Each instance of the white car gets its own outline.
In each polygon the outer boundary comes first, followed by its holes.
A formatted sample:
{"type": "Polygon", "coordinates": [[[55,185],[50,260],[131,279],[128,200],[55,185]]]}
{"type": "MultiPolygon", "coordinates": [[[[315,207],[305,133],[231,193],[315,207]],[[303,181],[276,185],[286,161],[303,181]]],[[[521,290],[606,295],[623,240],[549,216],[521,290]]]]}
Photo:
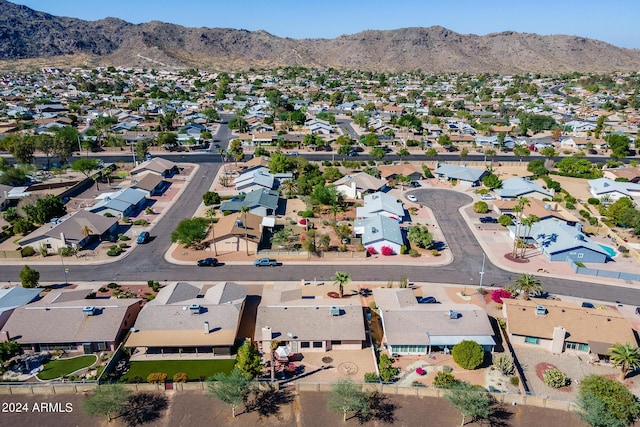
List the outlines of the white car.
{"type": "Polygon", "coordinates": [[[407,195],[406,197],[409,201],[413,202],[417,202],[417,199],[415,195],[409,194],[411,195],[407,195]]]}
{"type": "Polygon", "coordinates": [[[492,194],[486,193],[487,194],[482,194],[481,198],[483,199],[481,200],[495,200],[495,198],[492,194]]]}

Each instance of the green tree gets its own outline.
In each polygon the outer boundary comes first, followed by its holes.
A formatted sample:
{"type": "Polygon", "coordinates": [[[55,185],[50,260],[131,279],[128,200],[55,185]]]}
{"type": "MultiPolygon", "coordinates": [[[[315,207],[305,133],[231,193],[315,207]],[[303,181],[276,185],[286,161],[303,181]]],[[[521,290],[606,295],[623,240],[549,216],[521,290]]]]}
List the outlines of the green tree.
{"type": "Polygon", "coordinates": [[[579,388],[577,402],[579,408],[578,415],[581,419],[593,427],[623,427],[633,425],[640,413],[640,402],[624,385],[615,380],[596,375],[588,375],[582,379],[579,388]]]}
{"type": "Polygon", "coordinates": [[[6,341],[0,342],[0,373],[4,373],[5,369],[4,363],[10,359],[18,355],[22,354],[23,350],[19,343],[13,339],[11,339],[6,341]]]}
{"type": "Polygon", "coordinates": [[[522,160],[522,157],[527,157],[530,155],[531,151],[528,147],[521,145],[515,146],[513,151],[514,155],[520,157],[520,160],[522,160]]]}
{"type": "Polygon", "coordinates": [[[249,250],[248,237],[247,239],[248,232],[247,215],[250,209],[248,206],[242,206],[240,210],[241,213],[243,217],[243,222],[244,236],[246,251],[246,255],[249,256],[249,250]]]}
{"type": "Polygon", "coordinates": [[[465,369],[470,370],[476,369],[477,367],[481,365],[484,359],[484,350],[482,346],[474,341],[468,340],[464,340],[454,346],[451,353],[454,361],[460,366],[465,369]]]}
{"type": "Polygon", "coordinates": [[[429,231],[428,226],[415,225],[410,227],[407,235],[407,239],[412,243],[421,248],[428,249],[432,246],[433,242],[433,236],[429,231]]]}
{"type": "Polygon", "coordinates": [[[30,221],[37,224],[44,224],[48,222],[53,218],[58,218],[63,216],[67,213],[66,208],[61,198],[55,195],[49,195],[43,198],[37,199],[35,205],[26,205],[22,208],[28,219],[30,221]]]}
{"type": "Polygon", "coordinates": [[[16,136],[11,138],[11,143],[7,142],[4,144],[7,144],[12,155],[16,160],[19,163],[29,164],[33,162],[34,158],[34,152],[36,147],[34,143],[32,138],[28,137],[22,137],[16,136]]]}
{"type": "Polygon", "coordinates": [[[339,271],[337,271],[331,280],[335,281],[334,282],[334,285],[338,285],[339,287],[339,292],[341,299],[344,295],[344,286],[349,283],[351,279],[349,274],[345,272],[339,271]]]}
{"type": "Polygon", "coordinates": [[[136,156],[140,159],[145,159],[148,153],[149,145],[150,145],[148,140],[141,140],[136,142],[135,147],[135,152],[136,156]]]}
{"type": "Polygon", "coordinates": [[[436,149],[431,147],[432,148],[428,148],[425,152],[425,155],[428,157],[435,157],[439,154],[438,153],[436,149]]]}
{"type": "Polygon", "coordinates": [[[238,139],[234,139],[230,143],[228,151],[229,155],[233,158],[237,166],[237,162],[242,160],[244,157],[244,150],[242,146],[242,142],[238,139]]]}
{"type": "Polygon", "coordinates": [[[294,158],[286,156],[284,154],[275,152],[271,155],[269,161],[269,168],[271,173],[282,173],[289,172],[293,171],[296,167],[296,162],[294,158]]]}
{"type": "Polygon", "coordinates": [[[182,244],[186,247],[189,247],[193,245],[197,245],[206,238],[209,222],[206,218],[198,217],[186,218],[181,221],[171,235],[171,242],[182,244]]]}
{"type": "Polygon", "coordinates": [[[466,417],[471,417],[472,422],[479,419],[486,419],[490,416],[492,407],[494,403],[493,398],[483,390],[479,390],[467,383],[461,383],[457,386],[452,388],[445,393],[445,397],[448,402],[461,413],[462,417],[461,426],[464,426],[466,417]]]}
{"type": "Polygon", "coordinates": [[[212,234],[212,238],[211,240],[214,250],[215,257],[216,256],[218,256],[217,249],[217,247],[215,239],[215,223],[214,219],[216,216],[216,209],[214,208],[208,208],[205,212],[206,217],[209,221],[212,234]]]}
{"type": "Polygon", "coordinates": [[[235,116],[229,120],[228,125],[229,129],[236,130],[240,132],[247,132],[249,129],[249,125],[247,121],[241,116],[237,115],[235,116]]]}
{"type": "Polygon", "coordinates": [[[410,152],[405,148],[403,148],[396,153],[400,158],[401,158],[410,156],[410,152]]]}
{"type": "Polygon", "coordinates": [[[207,118],[209,122],[213,122],[219,120],[220,118],[218,111],[214,108],[212,107],[208,107],[203,110],[202,114],[204,114],[206,118],[207,118]]]}
{"type": "Polygon", "coordinates": [[[386,155],[386,154],[385,150],[380,147],[374,147],[369,153],[371,157],[377,160],[382,160],[386,155]]]}
{"type": "Polygon", "coordinates": [[[516,214],[516,225],[514,241],[512,252],[512,257],[516,258],[518,254],[518,244],[520,243],[521,225],[521,221],[525,205],[526,206],[530,206],[530,203],[528,199],[522,196],[518,201],[517,205],[511,211],[516,214]]]}
{"type": "Polygon", "coordinates": [[[538,152],[543,156],[549,158],[556,157],[557,155],[557,153],[554,147],[544,147],[538,152]]]}
{"type": "Polygon", "coordinates": [[[629,154],[630,140],[628,136],[620,134],[611,134],[607,139],[611,152],[610,157],[613,159],[619,159],[627,157],[629,154]]]}
{"type": "Polygon", "coordinates": [[[448,389],[452,388],[458,384],[458,382],[453,374],[449,372],[443,371],[438,371],[435,376],[433,382],[433,386],[440,388],[448,389]]]}
{"type": "Polygon", "coordinates": [[[640,352],[637,346],[634,346],[629,343],[623,344],[617,343],[608,349],[607,354],[615,367],[620,367],[620,380],[623,381],[629,371],[633,371],[640,367],[640,352]]]}
{"type": "Polygon", "coordinates": [[[203,201],[205,206],[209,206],[213,205],[220,204],[221,200],[220,196],[217,192],[209,191],[203,195],[203,201]]]}
{"type": "Polygon", "coordinates": [[[443,134],[438,137],[437,142],[440,145],[445,147],[453,145],[450,137],[448,134],[443,134]]]}
{"type": "Polygon", "coordinates": [[[358,112],[353,118],[355,124],[361,127],[365,127],[367,125],[369,118],[365,113],[361,112],[358,112]]]}
{"type": "Polygon", "coordinates": [[[541,283],[536,277],[531,274],[523,273],[513,281],[513,285],[515,289],[523,294],[523,299],[528,300],[531,293],[536,293],[543,292],[544,289],[541,283]]]}
{"type": "Polygon", "coordinates": [[[496,174],[492,173],[490,173],[490,174],[484,177],[483,176],[482,182],[484,186],[490,189],[500,188],[502,186],[502,182],[496,174]]]}
{"type": "Polygon", "coordinates": [[[520,257],[521,259],[525,259],[526,253],[528,247],[527,242],[530,236],[532,228],[534,224],[540,221],[540,218],[535,215],[529,215],[521,220],[523,228],[524,226],[523,241],[520,257]]]}
{"type": "Polygon", "coordinates": [[[488,212],[489,210],[488,205],[486,202],[482,201],[478,201],[474,203],[473,207],[473,211],[477,213],[483,214],[488,212]]]}
{"type": "Polygon", "coordinates": [[[550,172],[548,170],[545,166],[545,161],[542,159],[533,159],[528,163],[527,167],[527,171],[539,176],[546,175],[550,172]]]}
{"type": "Polygon", "coordinates": [[[252,380],[258,376],[263,368],[262,364],[261,357],[256,344],[252,342],[250,338],[246,338],[242,346],[239,347],[237,351],[235,367],[247,380],[252,380]]]}
{"type": "Polygon", "coordinates": [[[231,407],[232,411],[232,416],[236,418],[236,409],[245,402],[251,390],[251,383],[239,370],[234,368],[228,376],[221,372],[214,375],[209,381],[207,388],[207,395],[216,398],[231,407]]]}
{"type": "Polygon", "coordinates": [[[331,409],[338,412],[342,412],[343,416],[343,421],[346,422],[348,412],[352,412],[356,414],[366,414],[369,410],[369,406],[368,397],[365,393],[361,391],[361,386],[354,383],[348,380],[342,380],[333,385],[332,389],[327,398],[329,407],[331,409]]]}
{"type": "Polygon", "coordinates": [[[87,178],[91,172],[98,169],[100,164],[100,161],[96,159],[85,158],[81,158],[71,163],[71,169],[75,171],[84,174],[87,178]]]}
{"type": "Polygon", "coordinates": [[[65,163],[69,157],[73,154],[74,149],[78,147],[79,133],[76,128],[70,126],[66,126],[61,128],[57,128],[54,137],[54,153],[59,158],[61,163],[65,163]]]}
{"type": "Polygon", "coordinates": [[[177,133],[171,132],[160,132],[157,137],[157,145],[167,148],[174,147],[178,145],[177,133]]]}
{"type": "Polygon", "coordinates": [[[399,372],[398,368],[393,366],[393,362],[390,358],[386,353],[382,353],[379,358],[379,364],[380,379],[384,382],[391,382],[394,378],[399,372]]]}
{"type": "Polygon", "coordinates": [[[102,385],[97,388],[90,394],[86,398],[83,403],[83,407],[89,416],[106,416],[108,422],[121,414],[131,394],[130,390],[122,385],[118,384],[113,384],[109,385],[102,385]]]}
{"type": "Polygon", "coordinates": [[[335,167],[329,166],[324,169],[323,176],[324,179],[329,182],[333,182],[343,177],[343,175],[337,167],[335,167]]]}

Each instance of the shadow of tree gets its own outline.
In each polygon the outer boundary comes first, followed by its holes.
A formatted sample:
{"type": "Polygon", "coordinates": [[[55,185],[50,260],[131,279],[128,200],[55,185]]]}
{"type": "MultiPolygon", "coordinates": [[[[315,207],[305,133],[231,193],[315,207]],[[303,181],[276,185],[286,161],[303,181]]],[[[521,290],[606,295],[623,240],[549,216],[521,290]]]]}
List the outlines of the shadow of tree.
{"type": "Polygon", "coordinates": [[[132,427],[155,421],[161,418],[161,412],[168,407],[167,398],[161,394],[141,392],[131,395],[127,400],[123,409],[121,416],[127,426],[132,427]]]}
{"type": "Polygon", "coordinates": [[[487,424],[492,427],[507,427],[511,425],[510,421],[513,416],[513,413],[507,410],[502,406],[494,406],[487,420],[482,420],[487,424]]]}
{"type": "Polygon", "coordinates": [[[279,418],[281,407],[292,402],[293,396],[291,392],[287,389],[281,389],[269,388],[264,390],[258,390],[254,392],[253,399],[246,404],[246,412],[250,412],[254,411],[258,413],[261,418],[264,417],[275,416],[279,418]]]}
{"type": "Polygon", "coordinates": [[[376,391],[371,393],[368,399],[369,411],[366,413],[359,413],[355,415],[361,425],[373,421],[379,421],[385,423],[392,424],[396,421],[395,412],[398,407],[396,404],[389,401],[387,396],[386,396],[376,391]]]}

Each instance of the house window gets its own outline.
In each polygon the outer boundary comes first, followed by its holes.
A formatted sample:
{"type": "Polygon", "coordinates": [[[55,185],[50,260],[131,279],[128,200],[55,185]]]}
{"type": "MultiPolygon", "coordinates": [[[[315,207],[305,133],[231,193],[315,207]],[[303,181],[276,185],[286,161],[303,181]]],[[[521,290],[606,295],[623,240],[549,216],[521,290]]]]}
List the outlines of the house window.
{"type": "Polygon", "coordinates": [[[536,337],[531,337],[527,336],[524,341],[526,342],[524,343],[539,345],[539,343],[540,339],[536,337]]]}
{"type": "Polygon", "coordinates": [[[99,351],[106,350],[107,347],[105,342],[98,342],[97,345],[99,351]]]}
{"type": "Polygon", "coordinates": [[[338,345],[342,344],[342,341],[340,340],[331,340],[331,344],[334,345],[338,345]]]}
{"type": "Polygon", "coordinates": [[[300,347],[303,348],[310,348],[310,343],[308,342],[303,342],[305,341],[301,342],[300,343],[300,347]]]}
{"type": "Polygon", "coordinates": [[[578,259],[580,259],[584,257],[584,253],[578,253],[577,256],[578,259]]]}
{"type": "Polygon", "coordinates": [[[313,348],[322,348],[323,346],[323,342],[315,341],[313,343],[313,348]]]}
{"type": "Polygon", "coordinates": [[[588,352],[589,350],[588,344],[572,342],[566,342],[565,346],[567,350],[573,350],[585,352],[588,352]]]}

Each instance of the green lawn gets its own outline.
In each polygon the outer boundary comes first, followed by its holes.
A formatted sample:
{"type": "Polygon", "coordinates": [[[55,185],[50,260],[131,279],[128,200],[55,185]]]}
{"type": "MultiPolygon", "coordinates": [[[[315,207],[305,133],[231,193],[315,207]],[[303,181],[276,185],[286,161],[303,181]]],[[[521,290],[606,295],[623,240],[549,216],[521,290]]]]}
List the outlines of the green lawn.
{"type": "Polygon", "coordinates": [[[36,376],[42,380],[49,380],[62,377],[70,374],[80,369],[91,366],[98,358],[94,355],[85,355],[81,357],[57,359],[49,362],[45,364],[42,371],[36,376]]]}
{"type": "Polygon", "coordinates": [[[229,373],[233,368],[235,361],[234,359],[220,359],[216,360],[183,360],[149,361],[137,361],[131,362],[129,371],[121,377],[120,381],[126,382],[130,378],[137,376],[142,378],[144,382],[150,373],[167,373],[167,380],[171,380],[176,373],[181,372],[185,372],[190,380],[197,380],[202,376],[207,378],[219,372],[229,373]]]}

